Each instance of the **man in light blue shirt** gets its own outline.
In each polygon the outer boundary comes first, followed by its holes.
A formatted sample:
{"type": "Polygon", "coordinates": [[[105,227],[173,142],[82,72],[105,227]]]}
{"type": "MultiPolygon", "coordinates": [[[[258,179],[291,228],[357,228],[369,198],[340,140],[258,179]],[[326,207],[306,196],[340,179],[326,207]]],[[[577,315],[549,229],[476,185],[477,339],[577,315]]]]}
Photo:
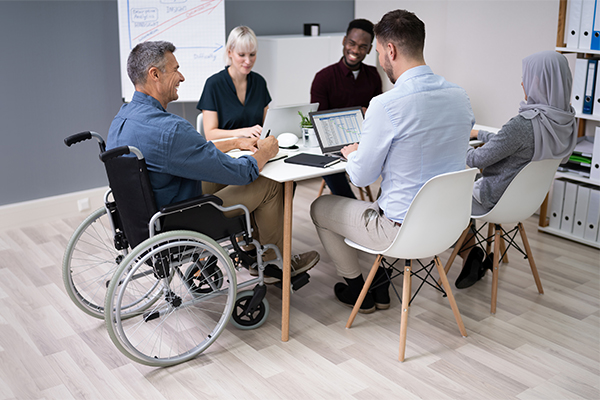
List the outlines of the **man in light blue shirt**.
{"type": "MultiPolygon", "coordinates": [[[[344,244],[344,237],[374,250],[383,250],[393,242],[414,197],[427,180],[440,174],[465,169],[470,130],[475,122],[468,96],[462,88],[433,73],[425,63],[423,56],[425,30],[423,22],[412,13],[404,10],[388,12],[375,27],[379,61],[395,88],[372,99],[367,111],[360,142],[343,148],[342,152],[348,161],[346,169],[353,184],[362,187],[372,184],[381,176],[381,194],[374,204],[335,196],[322,196],[311,205],[311,215],[322,243],[346,283],[338,283],[334,288],[336,299],[351,307],[356,301],[364,283],[358,260],[358,251],[344,244]]],[[[388,284],[383,284],[368,294],[360,308],[363,313],[389,308],[388,284]]],[[[380,266],[374,282],[386,276],[380,266]]]]}

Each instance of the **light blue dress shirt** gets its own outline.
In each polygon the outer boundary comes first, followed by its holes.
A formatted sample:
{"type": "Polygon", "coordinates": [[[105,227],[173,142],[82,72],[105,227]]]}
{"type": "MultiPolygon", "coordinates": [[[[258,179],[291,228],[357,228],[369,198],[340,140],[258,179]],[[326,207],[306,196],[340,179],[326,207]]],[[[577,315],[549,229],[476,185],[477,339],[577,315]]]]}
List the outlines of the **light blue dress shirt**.
{"type": "Polygon", "coordinates": [[[439,174],[461,170],[466,167],[466,155],[470,133],[475,121],[469,98],[463,88],[446,81],[443,77],[433,74],[429,66],[424,65],[409,69],[398,78],[393,89],[372,99],[366,114],[358,150],[350,154],[346,169],[353,184],[362,187],[372,184],[381,176],[381,195],[377,201],[386,217],[401,224],[414,197],[426,181],[439,174]]]}
{"type": "Polygon", "coordinates": [[[232,185],[247,185],[259,176],[257,161],[253,157],[245,156],[235,159],[219,151],[212,142],[208,142],[189,122],[178,116],[165,111],[159,101],[152,97],[136,91],[130,103],[123,105],[111,124],[107,140],[107,149],[126,145],[136,147],[141,150],[145,158],[156,202],[159,208],[163,206],[197,196],[202,194],[201,185],[202,181],[206,181],[232,185]]]}

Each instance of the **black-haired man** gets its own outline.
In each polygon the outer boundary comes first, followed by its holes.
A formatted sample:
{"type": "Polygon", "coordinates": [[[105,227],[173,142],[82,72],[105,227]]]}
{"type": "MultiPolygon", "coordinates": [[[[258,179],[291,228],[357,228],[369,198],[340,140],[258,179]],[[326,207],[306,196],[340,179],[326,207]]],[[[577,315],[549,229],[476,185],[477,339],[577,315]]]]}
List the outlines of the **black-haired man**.
{"type": "MultiPolygon", "coordinates": [[[[357,19],[350,22],[342,42],[343,46],[343,55],[340,61],[323,69],[316,74],[311,87],[311,102],[319,102],[319,110],[324,110],[347,107],[362,106],[365,112],[371,99],[382,93],[382,82],[376,67],[364,64],[363,61],[372,48],[372,44],[374,37],[373,24],[365,19],[357,19]]],[[[324,177],[333,194],[355,198],[344,173],[340,173],[324,177]]]]}

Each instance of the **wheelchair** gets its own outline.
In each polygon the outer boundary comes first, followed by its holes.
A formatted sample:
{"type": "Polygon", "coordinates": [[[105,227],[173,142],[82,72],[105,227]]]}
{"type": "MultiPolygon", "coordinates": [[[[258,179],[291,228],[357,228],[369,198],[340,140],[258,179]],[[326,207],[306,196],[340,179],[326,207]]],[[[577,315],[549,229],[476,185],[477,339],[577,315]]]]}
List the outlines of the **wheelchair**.
{"type": "MultiPolygon", "coordinates": [[[[157,209],[144,158],[138,149],[126,146],[104,151],[100,135],[85,132],[66,139],[71,143],[92,138],[100,139],[101,158],[106,168],[110,189],[105,196],[105,206],[88,217],[75,232],[67,247],[63,263],[63,274],[67,291],[78,306],[90,315],[103,317],[111,340],[122,353],[134,361],[151,366],[167,366],[187,361],[202,353],[216,340],[228,322],[241,329],[255,329],[265,322],[269,312],[264,275],[267,270],[270,276],[281,276],[282,261],[279,249],[271,244],[262,245],[252,237],[250,213],[244,205],[225,207],[217,196],[205,195],[157,209]],[[236,272],[243,268],[257,270],[258,277],[238,283],[236,272]],[[261,258],[271,248],[277,259],[266,262],[261,258]],[[90,245],[87,238],[89,232],[94,234],[102,244],[90,245]],[[103,247],[99,254],[91,252],[88,247],[103,247]],[[234,217],[225,217],[226,212],[235,213],[234,217]]],[[[293,277],[292,289],[297,290],[309,281],[306,272],[293,277]]]]}

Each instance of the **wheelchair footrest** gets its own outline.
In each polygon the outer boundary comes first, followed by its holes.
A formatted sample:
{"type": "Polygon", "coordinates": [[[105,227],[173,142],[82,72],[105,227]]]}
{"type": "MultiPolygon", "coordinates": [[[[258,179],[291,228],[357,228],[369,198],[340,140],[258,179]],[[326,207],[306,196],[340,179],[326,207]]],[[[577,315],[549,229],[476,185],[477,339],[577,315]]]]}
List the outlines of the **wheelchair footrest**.
{"type": "MultiPolygon", "coordinates": [[[[306,271],[295,276],[291,277],[291,288],[294,292],[298,290],[310,282],[309,281],[310,276],[306,271]]],[[[282,282],[280,281],[276,283],[275,282],[275,286],[281,289],[282,287],[282,282]]]]}

